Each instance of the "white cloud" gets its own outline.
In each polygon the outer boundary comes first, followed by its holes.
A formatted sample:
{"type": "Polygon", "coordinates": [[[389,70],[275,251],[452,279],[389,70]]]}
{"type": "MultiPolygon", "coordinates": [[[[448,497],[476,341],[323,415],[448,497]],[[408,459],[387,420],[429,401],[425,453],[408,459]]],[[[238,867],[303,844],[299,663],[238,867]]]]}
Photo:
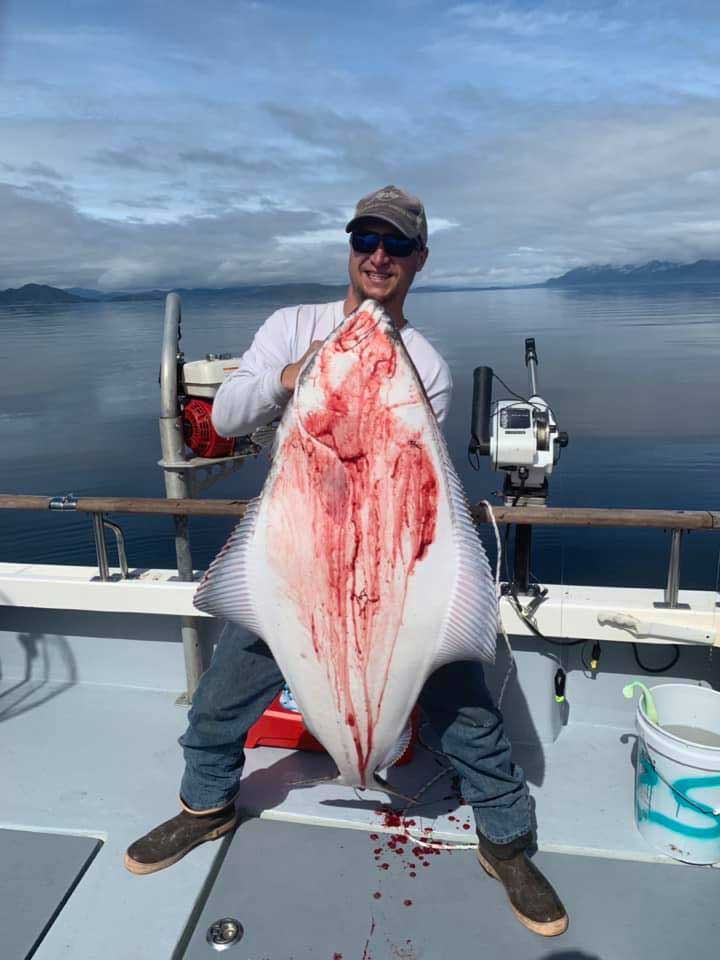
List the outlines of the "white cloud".
{"type": "Polygon", "coordinates": [[[304,231],[301,233],[293,235],[278,236],[274,239],[281,245],[291,247],[305,247],[309,246],[314,247],[332,244],[346,246],[348,241],[347,236],[344,232],[344,228],[339,226],[334,228],[325,228],[316,230],[304,231]]]}
{"type": "Polygon", "coordinates": [[[539,5],[529,8],[503,3],[476,3],[460,5],[449,11],[451,15],[461,19],[465,27],[481,32],[492,31],[525,37],[535,37],[540,34],[573,28],[588,30],[601,30],[605,32],[616,32],[629,26],[627,21],[609,17],[596,10],[568,7],[557,10],[550,9],[548,5],[539,5]]]}
{"type": "Polygon", "coordinates": [[[690,1],[679,14],[672,3],[514,2],[459,4],[414,0],[395,5],[368,0],[362,9],[316,4],[237,4],[208,0],[200,7],[180,0],[169,23],[160,2],[84,5],[82,17],[46,0],[14,7],[0,99],[1,184],[0,217],[12,241],[0,264],[3,286],[34,280],[68,285],[185,286],[286,279],[342,281],[346,270],[345,226],[359,197],[386,183],[397,183],[424,199],[433,248],[422,282],[536,281],[582,263],[719,256],[720,109],[718,13],[690,1]],[[365,55],[348,59],[347,36],[365,55]],[[388,64],[393,64],[393,88],[386,83],[388,64]],[[373,26],[382,12],[382,34],[373,26]]]}
{"type": "Polygon", "coordinates": [[[433,236],[440,232],[458,228],[461,225],[456,221],[440,217],[428,217],[428,232],[429,236],[433,236]]]}

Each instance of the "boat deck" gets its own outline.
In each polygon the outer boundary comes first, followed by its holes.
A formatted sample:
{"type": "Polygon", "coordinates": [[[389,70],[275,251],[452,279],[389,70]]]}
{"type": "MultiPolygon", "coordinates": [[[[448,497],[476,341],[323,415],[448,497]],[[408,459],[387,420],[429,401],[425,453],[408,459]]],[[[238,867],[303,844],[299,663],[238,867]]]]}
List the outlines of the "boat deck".
{"type": "MultiPolygon", "coordinates": [[[[229,911],[247,927],[246,938],[226,955],[247,960],[386,960],[451,957],[476,946],[491,960],[496,956],[618,960],[647,956],[627,929],[619,939],[613,924],[627,927],[633,914],[655,960],[677,960],[677,943],[653,917],[673,917],[675,933],[692,946],[694,960],[717,956],[717,911],[695,909],[720,891],[720,870],[668,861],[648,846],[633,824],[635,704],[621,697],[622,686],[639,675],[627,643],[604,641],[601,670],[589,676],[579,646],[558,648],[532,637],[512,636],[517,666],[503,708],[516,762],[524,768],[533,797],[540,856],[572,911],[570,931],[553,945],[528,934],[504,905],[502,891],[485,877],[470,848],[432,857],[416,896],[434,923],[405,907],[410,868],[398,854],[381,877],[372,850],[388,848],[398,826],[386,825],[388,795],[323,783],[302,787],[297,781],[326,777],[334,771],[325,755],[263,748],[249,751],[240,797],[243,821],[233,837],[199,847],[170,869],[141,878],[123,867],[124,849],[147,830],[177,813],[182,756],[176,741],[186,727],[187,709],[175,703],[185,683],[176,605],[193,587],[164,577],[120,585],[86,582],[81,588],[49,567],[5,577],[0,586],[0,827],[0,930],[20,959],[135,960],[160,957],[187,960],[216,955],[203,937],[215,910],[229,911]],[[327,906],[328,927],[286,925],[281,919],[316,901],[327,906]],[[560,708],[553,699],[553,677],[560,659],[567,673],[566,703],[560,708]],[[619,890],[626,911],[598,924],[596,917],[619,890]],[[366,944],[373,921],[378,935],[366,944]]],[[[406,814],[416,835],[472,846],[473,822],[470,809],[460,806],[449,775],[443,775],[406,814]]],[[[652,682],[705,682],[720,690],[720,659],[711,647],[685,646],[677,665],[652,682]]],[[[584,636],[598,610],[589,601],[543,606],[549,636],[584,636]],[[572,626],[575,606],[582,618],[572,626]]],[[[413,798],[443,767],[440,758],[419,745],[411,765],[393,768],[389,778],[396,791],[413,798]]],[[[649,591],[618,590],[598,598],[615,609],[651,609],[658,596],[649,591]]],[[[712,620],[719,597],[684,593],[682,597],[712,620]]],[[[508,661],[501,647],[496,668],[487,671],[488,684],[497,693],[508,661]]],[[[662,644],[642,651],[650,664],[668,663],[668,651],[662,644]]],[[[202,625],[210,641],[219,624],[207,618],[202,625]]],[[[581,597],[579,589],[564,586],[560,595],[581,597]]]]}
{"type": "MultiPolygon", "coordinates": [[[[103,844],[34,954],[40,960],[83,960],[216,955],[206,943],[201,953],[192,932],[212,884],[208,882],[230,845],[244,851],[251,837],[271,837],[270,826],[258,835],[252,819],[350,829],[313,832],[314,850],[347,842],[349,852],[362,831],[364,846],[371,847],[370,833],[397,833],[397,828],[385,827],[377,808],[389,798],[383,794],[362,794],[335,785],[293,786],[291,781],[326,775],[330,765],[324,756],[264,748],[249,751],[241,801],[248,820],[232,838],[201,846],[171,869],[146,877],[133,877],[123,868],[122,853],[132,840],[177,811],[176,795],[182,764],[176,740],[185,727],[186,710],[175,704],[176,693],[93,683],[55,684],[6,678],[0,690],[3,789],[0,793],[0,828],[98,838],[103,844]]],[[[604,859],[584,862],[585,894],[598,910],[609,894],[608,858],[655,865],[663,874],[654,910],[678,912],[678,891],[701,874],[720,893],[720,871],[686,866],[656,855],[637,832],[633,822],[633,727],[574,722],[565,727],[555,743],[514,748],[516,760],[525,768],[535,802],[541,853],[590,854],[604,859]]],[[[346,867],[342,876],[324,871],[322,854],[309,863],[300,838],[296,850],[289,832],[287,844],[277,847],[268,841],[268,853],[278,874],[295,876],[298,886],[329,905],[335,903],[338,882],[348,883],[353,896],[338,900],[360,913],[368,930],[375,905],[368,884],[369,851],[357,873],[346,867]]],[[[434,838],[467,842],[472,836],[470,811],[453,800],[449,777],[443,779],[422,799],[433,801],[408,812],[419,832],[432,825],[434,838]]],[[[575,925],[553,950],[512,922],[499,940],[513,956],[575,957],[591,931],[575,925]]],[[[402,915],[406,939],[427,944],[421,953],[393,953],[380,936],[371,953],[359,942],[351,954],[334,946],[345,921],[336,914],[326,943],[328,959],[339,952],[344,959],[430,956],[425,920],[421,937],[407,909],[402,915]]],[[[476,864],[472,851],[455,851],[449,855],[468,878],[460,887],[468,920],[474,923],[485,897],[497,907],[498,893],[476,864]]],[[[419,748],[411,765],[393,770],[392,782],[404,793],[413,794],[439,770],[437,758],[419,748]]],[[[272,952],[251,952],[240,944],[227,955],[252,960],[326,956],[289,929],[283,953],[274,930],[272,952]]],[[[694,958],[715,956],[718,931],[716,913],[691,911],[694,958]]],[[[443,914],[445,878],[441,871],[427,870],[439,883],[434,921],[440,931],[447,930],[449,957],[458,909],[443,914]]],[[[553,866],[561,895],[577,902],[577,863],[569,871],[553,866]]],[[[676,957],[671,944],[653,937],[654,958],[676,957]]],[[[617,960],[622,954],[602,951],[596,942],[586,944],[587,956],[617,960]]],[[[383,878],[386,911],[392,899],[393,875],[383,878]]],[[[243,889],[237,889],[234,916],[244,915],[243,889]]],[[[284,904],[276,899],[268,916],[282,917],[284,904]]],[[[258,852],[248,858],[248,871],[255,876],[258,852]]],[[[395,923],[392,942],[397,948],[400,931],[395,923]]],[[[649,897],[637,889],[638,905],[649,897]]],[[[261,951],[256,929],[252,942],[261,951]]]]}

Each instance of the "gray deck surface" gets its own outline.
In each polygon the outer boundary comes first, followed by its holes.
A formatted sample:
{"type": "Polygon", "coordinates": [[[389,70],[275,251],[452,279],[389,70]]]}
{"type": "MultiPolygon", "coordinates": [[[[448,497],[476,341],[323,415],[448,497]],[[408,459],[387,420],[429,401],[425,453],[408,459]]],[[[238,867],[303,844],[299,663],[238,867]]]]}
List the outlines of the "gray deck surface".
{"type": "MultiPolygon", "coordinates": [[[[187,710],[174,704],[176,693],[111,683],[43,680],[5,672],[6,660],[0,647],[0,771],[0,829],[82,836],[104,843],[39,946],[32,960],[169,960],[178,956],[177,946],[216,862],[227,846],[225,841],[200,846],[170,869],[145,877],[134,877],[123,868],[123,853],[128,844],[178,811],[177,791],[182,771],[182,755],[176,741],[186,726],[187,710]]],[[[526,771],[532,795],[541,855],[563,853],[620,859],[621,870],[634,863],[661,866],[666,895],[658,900],[662,916],[690,916],[694,894],[687,878],[699,870],[666,859],[647,844],[633,823],[634,734],[631,705],[618,694],[626,675],[600,676],[555,743],[538,746],[517,745],[513,755],[526,771]],[[612,717],[599,708],[611,703],[612,717]]],[[[387,831],[374,807],[389,800],[385,793],[368,791],[365,798],[338,784],[297,785],[296,781],[330,774],[333,767],[324,756],[261,748],[249,751],[238,803],[248,816],[260,814],[269,831],[303,823],[322,839],[323,827],[344,828],[342,843],[368,843],[370,833],[387,831]]],[[[448,776],[438,781],[409,813],[422,829],[433,827],[435,837],[457,842],[471,839],[472,811],[453,797],[448,776]]],[[[394,788],[412,796],[438,771],[437,758],[419,748],[411,766],[392,771],[394,788]]],[[[305,858],[285,851],[284,869],[293,869],[293,891],[279,915],[296,901],[294,877],[315,889],[327,870],[309,870],[305,858]]],[[[113,658],[117,641],[97,636],[93,664],[105,658],[107,672],[122,671],[125,658],[142,654],[122,647],[120,661],[113,658]]],[[[587,960],[593,952],[567,948],[569,933],[537,956],[562,960],[587,960]]],[[[466,862],[475,889],[485,891],[498,885],[484,877],[470,852],[456,853],[447,862],[466,862]]],[[[370,927],[367,885],[352,894],[366,926],[359,953],[344,955],[342,960],[361,960],[370,927]]],[[[294,954],[249,954],[238,947],[225,953],[229,960],[284,960],[294,954]]],[[[602,891],[595,887],[594,909],[606,918],[610,937],[613,915],[602,912],[602,891]]],[[[495,891],[498,916],[508,913],[502,893],[495,891]]],[[[437,857],[425,871],[437,877],[443,858],[437,857]]],[[[380,939],[363,960],[380,957],[380,939]]],[[[0,960],[15,960],[4,949],[0,927],[0,960]]],[[[675,954],[693,960],[703,955],[695,950],[675,954]]],[[[656,922],[651,913],[639,916],[640,925],[656,922]]],[[[519,927],[520,944],[535,941],[519,927]]],[[[155,650],[149,662],[156,666],[164,659],[155,650]]],[[[481,957],[487,936],[472,948],[481,957]]],[[[332,959],[339,946],[316,955],[332,959]]],[[[564,897],[575,881],[560,882],[564,897]]],[[[387,876],[385,891],[390,899],[393,877],[387,876]]],[[[443,880],[432,893],[439,905],[443,880]]],[[[397,895],[408,878],[401,870],[397,895]]],[[[720,870],[713,870],[712,878],[720,888],[720,870]]],[[[236,834],[251,839],[247,825],[236,834]]],[[[474,900],[463,911],[474,917],[474,900]]]]}
{"type": "MultiPolygon", "coordinates": [[[[39,946],[34,960],[142,960],[172,956],[223,843],[201,845],[174,867],[148,877],[134,877],[122,867],[124,848],[151,827],[178,813],[177,790],[182,771],[182,755],[175,740],[185,729],[187,711],[174,705],[174,694],[80,682],[69,687],[47,683],[6,712],[0,727],[3,787],[0,791],[0,828],[80,835],[104,841],[87,876],[77,887],[39,946]]],[[[541,766],[536,752],[520,746],[515,755],[528,774],[538,819],[538,842],[543,852],[586,853],[641,861],[664,860],[642,838],[633,824],[632,738],[624,730],[577,723],[563,731],[557,743],[545,746],[541,766]]],[[[328,774],[327,758],[282,750],[249,750],[239,802],[250,815],[260,811],[270,830],[284,822],[347,828],[346,835],[366,841],[370,832],[385,830],[373,807],[388,800],[386,794],[368,792],[369,804],[349,788],[328,784],[297,788],[292,781],[328,774]]],[[[450,800],[431,803],[411,812],[422,828],[432,826],[436,836],[452,841],[467,840],[472,811],[450,800]]],[[[392,779],[400,790],[413,793],[437,770],[436,759],[419,751],[410,767],[398,768],[392,779]]],[[[667,868],[668,891],[679,890],[683,911],[687,902],[685,876],[695,869],[672,862],[667,868]]],[[[437,782],[426,799],[448,795],[448,780],[437,782]]],[[[14,686],[10,679],[0,686],[0,695],[14,686]]],[[[18,691],[0,702],[5,708],[18,691]]],[[[712,873],[720,886],[720,870],[712,873]]]]}
{"type": "Polygon", "coordinates": [[[433,960],[475,956],[490,960],[673,960],[686,956],[696,960],[716,960],[720,938],[720,873],[705,867],[678,869],[668,865],[539,852],[535,861],[557,887],[572,921],[564,936],[549,941],[529,932],[513,917],[500,884],[485,875],[472,852],[445,851],[427,858],[428,867],[417,866],[415,878],[410,877],[411,843],[402,855],[388,848],[388,835],[375,840],[360,831],[254,820],[242,824],[234,837],[187,948],[184,960],[201,960],[220,955],[205,940],[211,923],[226,916],[239,920],[245,931],[242,941],[220,954],[231,960],[433,960]]]}
{"type": "Polygon", "coordinates": [[[1,956],[7,960],[23,960],[33,955],[38,944],[63,906],[101,842],[91,838],[0,829],[0,908],[1,956]]]}

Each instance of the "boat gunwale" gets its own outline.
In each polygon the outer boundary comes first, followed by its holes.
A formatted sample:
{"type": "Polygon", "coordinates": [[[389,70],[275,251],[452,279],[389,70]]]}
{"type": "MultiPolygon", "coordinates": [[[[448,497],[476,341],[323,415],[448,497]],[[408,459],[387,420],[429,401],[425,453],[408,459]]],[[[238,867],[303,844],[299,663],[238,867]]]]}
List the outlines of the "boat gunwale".
{"type": "MultiPolygon", "coordinates": [[[[476,523],[491,523],[493,516],[496,524],[513,524],[547,526],[562,526],[652,528],[683,530],[720,530],[720,511],[656,509],[517,506],[491,505],[492,514],[486,501],[471,505],[471,513],[476,523]]],[[[243,517],[251,500],[214,499],[210,500],[130,497],[84,497],[66,499],[58,512],[149,514],[180,516],[220,516],[243,517]]],[[[59,498],[41,495],[0,494],[0,509],[10,509],[36,511],[53,510],[59,498]]]]}

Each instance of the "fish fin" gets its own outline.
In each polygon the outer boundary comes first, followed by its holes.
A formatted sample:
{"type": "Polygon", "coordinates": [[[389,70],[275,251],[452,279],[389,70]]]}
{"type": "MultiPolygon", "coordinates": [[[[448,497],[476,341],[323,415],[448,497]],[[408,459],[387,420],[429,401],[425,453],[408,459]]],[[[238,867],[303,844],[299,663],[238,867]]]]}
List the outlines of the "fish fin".
{"type": "Polygon", "coordinates": [[[228,540],[206,571],[194,595],[193,603],[199,610],[243,626],[256,635],[262,636],[259,618],[255,608],[248,580],[248,552],[256,527],[260,498],[255,498],[248,503],[245,513],[232,532],[228,540]]]}
{"type": "Polygon", "coordinates": [[[479,660],[494,664],[498,626],[498,605],[495,583],[481,539],[472,518],[470,507],[465,491],[450,456],[445,438],[435,416],[423,382],[398,334],[397,340],[415,374],[417,385],[426,405],[448,486],[448,494],[453,521],[453,529],[459,563],[452,593],[441,632],[438,650],[431,667],[432,672],[446,663],[461,660],[479,660]]]}
{"type": "Polygon", "coordinates": [[[479,534],[473,521],[465,492],[444,443],[441,447],[449,489],[449,494],[458,558],[457,572],[452,594],[441,633],[440,643],[432,670],[448,662],[473,659],[493,663],[495,659],[496,641],[498,629],[498,607],[495,583],[479,534]]]}
{"type": "Polygon", "coordinates": [[[384,770],[392,766],[402,757],[410,743],[412,736],[412,726],[410,720],[408,720],[399,738],[394,744],[381,763],[379,764],[377,769],[384,770]]]}

